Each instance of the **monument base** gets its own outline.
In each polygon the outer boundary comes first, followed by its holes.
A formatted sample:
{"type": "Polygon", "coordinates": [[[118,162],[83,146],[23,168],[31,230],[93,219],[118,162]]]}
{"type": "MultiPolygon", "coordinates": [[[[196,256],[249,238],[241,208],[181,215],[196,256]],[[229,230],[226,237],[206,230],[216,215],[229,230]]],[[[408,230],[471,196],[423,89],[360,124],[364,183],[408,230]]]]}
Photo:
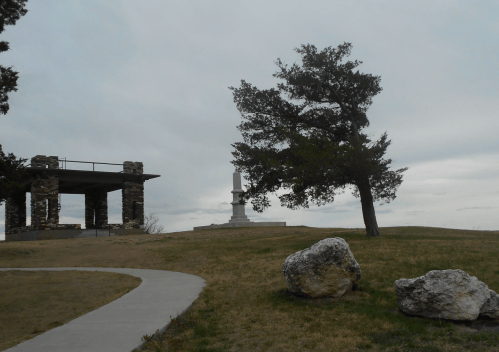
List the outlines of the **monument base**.
{"type": "Polygon", "coordinates": [[[246,218],[247,219],[233,219],[229,220],[229,223],[247,223],[251,222],[251,220],[246,218]]]}
{"type": "Polygon", "coordinates": [[[218,228],[225,228],[248,227],[269,227],[286,226],[286,222],[232,222],[234,223],[215,224],[204,226],[194,227],[193,230],[215,229],[218,228]]]}

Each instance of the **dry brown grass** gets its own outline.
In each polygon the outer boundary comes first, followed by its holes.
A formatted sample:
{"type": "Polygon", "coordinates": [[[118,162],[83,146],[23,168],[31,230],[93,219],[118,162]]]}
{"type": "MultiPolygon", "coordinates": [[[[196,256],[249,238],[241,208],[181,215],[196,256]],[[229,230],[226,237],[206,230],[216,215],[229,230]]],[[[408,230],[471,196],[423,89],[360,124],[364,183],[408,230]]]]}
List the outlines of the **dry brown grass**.
{"type": "Polygon", "coordinates": [[[44,272],[6,271],[0,273],[0,351],[12,347],[23,341],[68,322],[82,315],[106,304],[118,298],[136,287],[141,283],[141,279],[128,275],[100,272],[44,272]]]}
{"type": "Polygon", "coordinates": [[[8,243],[0,243],[0,267],[30,266],[107,266],[170,270],[199,275],[206,280],[207,286],[188,312],[174,321],[160,342],[151,337],[144,350],[159,351],[354,351],[362,350],[413,351],[479,350],[484,351],[496,351],[493,338],[477,334],[468,342],[470,334],[455,334],[452,323],[405,317],[397,309],[394,285],[395,279],[420,276],[433,269],[463,269],[488,284],[490,288],[499,292],[499,233],[414,227],[383,228],[381,238],[366,238],[364,230],[327,229],[299,227],[223,229],[151,235],[8,243]],[[347,241],[362,270],[361,290],[350,293],[339,299],[308,300],[288,294],[280,268],[286,257],[327,237],[342,237],[347,241]]]}

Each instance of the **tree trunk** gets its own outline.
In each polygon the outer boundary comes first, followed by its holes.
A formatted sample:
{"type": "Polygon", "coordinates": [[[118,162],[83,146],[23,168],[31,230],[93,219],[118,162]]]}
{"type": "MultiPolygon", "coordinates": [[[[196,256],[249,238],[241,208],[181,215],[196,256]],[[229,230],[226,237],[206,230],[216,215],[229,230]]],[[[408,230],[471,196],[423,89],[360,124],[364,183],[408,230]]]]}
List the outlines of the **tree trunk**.
{"type": "Polygon", "coordinates": [[[380,232],[377,224],[370,184],[368,179],[366,178],[358,182],[357,186],[359,190],[361,201],[363,216],[366,229],[366,235],[369,237],[380,237],[380,232]]]}

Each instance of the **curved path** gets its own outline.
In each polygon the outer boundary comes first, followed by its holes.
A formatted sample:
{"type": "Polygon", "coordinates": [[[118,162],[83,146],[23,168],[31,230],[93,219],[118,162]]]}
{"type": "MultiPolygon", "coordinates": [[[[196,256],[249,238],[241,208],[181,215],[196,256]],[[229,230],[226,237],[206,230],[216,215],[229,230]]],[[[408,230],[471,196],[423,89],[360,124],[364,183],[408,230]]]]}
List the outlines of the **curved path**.
{"type": "Polygon", "coordinates": [[[141,278],[142,282],[138,287],[123,296],[104,306],[73,320],[66,324],[46,332],[7,350],[9,352],[95,352],[130,351],[142,344],[141,339],[143,335],[150,335],[166,327],[174,317],[186,310],[199,295],[206,282],[198,276],[177,272],[154,270],[119,268],[93,268],[71,267],[69,268],[0,268],[0,271],[13,270],[36,271],[40,270],[57,271],[67,270],[86,271],[100,271],[127,274],[141,278]]]}

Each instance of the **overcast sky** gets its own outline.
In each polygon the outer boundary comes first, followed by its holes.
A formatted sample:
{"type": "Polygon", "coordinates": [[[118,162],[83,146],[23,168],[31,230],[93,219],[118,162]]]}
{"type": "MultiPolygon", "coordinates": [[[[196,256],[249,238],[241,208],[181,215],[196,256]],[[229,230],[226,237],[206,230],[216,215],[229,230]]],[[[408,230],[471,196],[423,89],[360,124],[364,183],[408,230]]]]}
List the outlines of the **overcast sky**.
{"type": "MultiPolygon", "coordinates": [[[[12,50],[0,55],[0,64],[19,71],[18,92],[10,94],[10,112],[1,116],[0,142],[4,151],[29,159],[36,155],[55,155],[66,159],[118,163],[142,160],[146,173],[162,175],[145,183],[145,214],[156,213],[167,232],[191,230],[195,226],[228,222],[232,213],[232,144],[243,140],[237,128],[241,121],[228,86],[239,87],[241,78],[261,89],[274,88],[279,81],[272,76],[278,69],[274,62],[279,58],[287,64],[302,62],[293,48],[309,43],[320,49],[348,42],[354,45],[349,59],[364,62],[358,68],[361,72],[381,76],[382,92],[375,97],[367,114],[371,125],[366,131],[376,138],[386,131],[392,142],[385,157],[394,159],[393,168],[409,167],[394,202],[376,207],[378,226],[428,226],[466,229],[499,230],[499,143],[497,139],[499,102],[499,3],[495,1],[308,1],[228,1],[30,0],[27,4],[28,13],[13,26],[8,26],[0,39],[9,41],[12,50]]],[[[272,206],[262,214],[253,212],[250,205],[245,206],[248,217],[256,221],[286,221],[288,225],[303,225],[315,227],[363,227],[360,201],[347,191],[328,206],[296,210],[281,207],[277,197],[271,197],[272,206]]],[[[84,223],[84,196],[62,195],[61,223],[84,223]]],[[[109,222],[121,223],[121,191],[109,193],[109,222]]],[[[0,232],[4,229],[4,208],[2,204],[0,232]]],[[[102,171],[120,171],[101,167],[102,171]]]]}

